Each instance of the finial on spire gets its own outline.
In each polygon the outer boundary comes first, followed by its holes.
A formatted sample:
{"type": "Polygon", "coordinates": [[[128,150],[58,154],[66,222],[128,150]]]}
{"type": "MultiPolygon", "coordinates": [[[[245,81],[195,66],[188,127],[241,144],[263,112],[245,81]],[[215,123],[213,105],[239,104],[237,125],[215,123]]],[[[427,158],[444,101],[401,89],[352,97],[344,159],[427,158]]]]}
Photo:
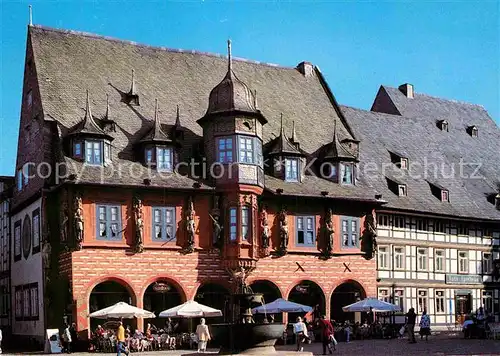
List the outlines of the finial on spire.
{"type": "Polygon", "coordinates": [[[155,99],[155,107],[154,118],[155,124],[159,123],[158,120],[159,122],[158,113],[158,99],[155,99]]]}
{"type": "Polygon", "coordinates": [[[258,108],[257,101],[257,90],[255,90],[254,93],[254,106],[256,110],[258,108]]]}
{"type": "Polygon", "coordinates": [[[232,71],[232,60],[231,45],[231,41],[229,38],[227,42],[228,50],[228,71],[232,71]]]}
{"type": "Polygon", "coordinates": [[[281,127],[280,130],[280,134],[282,137],[284,133],[283,120],[283,113],[280,113],[280,119],[281,125],[280,123],[281,127]]]}
{"type": "Polygon", "coordinates": [[[32,16],[32,5],[29,5],[29,26],[32,26],[33,25],[32,16]]]}
{"type": "Polygon", "coordinates": [[[93,119],[90,106],[89,91],[87,88],[86,95],[86,101],[85,118],[88,119],[93,120],[93,119]]]}
{"type": "Polygon", "coordinates": [[[295,121],[292,121],[292,130],[291,141],[295,143],[296,141],[296,136],[295,125],[295,121]]]}
{"type": "Polygon", "coordinates": [[[135,72],[133,68],[132,71],[132,80],[130,92],[130,95],[136,95],[136,91],[135,78],[135,72]]]}
{"type": "Polygon", "coordinates": [[[176,118],[175,125],[176,127],[180,127],[180,114],[179,105],[177,105],[176,108],[176,118]]]}
{"type": "Polygon", "coordinates": [[[109,99],[109,94],[106,94],[106,109],[105,118],[108,119],[109,119],[110,114],[109,99]]]}
{"type": "Polygon", "coordinates": [[[337,134],[336,133],[336,129],[337,123],[335,118],[334,121],[334,129],[333,140],[336,141],[337,134]]]}

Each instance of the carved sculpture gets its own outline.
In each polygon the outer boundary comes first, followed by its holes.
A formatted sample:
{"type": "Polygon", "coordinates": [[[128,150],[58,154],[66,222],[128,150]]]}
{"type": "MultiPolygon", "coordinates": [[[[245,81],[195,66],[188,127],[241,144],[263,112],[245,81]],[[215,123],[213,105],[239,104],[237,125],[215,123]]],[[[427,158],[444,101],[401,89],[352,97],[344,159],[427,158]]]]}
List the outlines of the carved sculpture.
{"type": "Polygon", "coordinates": [[[261,218],[262,238],[262,248],[266,249],[269,248],[270,233],[270,229],[268,223],[268,216],[267,212],[265,208],[263,208],[261,214],[261,218]]]}
{"type": "Polygon", "coordinates": [[[144,227],[143,212],[143,206],[142,201],[139,196],[134,196],[133,208],[135,223],[135,251],[138,253],[142,253],[144,250],[143,241],[144,243],[143,234],[144,227]]]}
{"type": "Polygon", "coordinates": [[[43,265],[45,269],[50,269],[50,263],[51,249],[51,245],[48,241],[44,241],[43,243],[42,254],[43,265]]]}
{"type": "Polygon", "coordinates": [[[236,293],[243,294],[249,294],[253,293],[250,287],[247,285],[246,280],[249,274],[254,268],[245,267],[241,266],[239,268],[233,269],[227,269],[228,274],[229,273],[231,280],[236,286],[236,293]]]}
{"type": "Polygon", "coordinates": [[[285,210],[283,208],[279,214],[280,237],[280,250],[281,254],[287,254],[288,238],[289,240],[288,229],[287,214],[285,210]]]}
{"type": "Polygon", "coordinates": [[[219,216],[215,215],[216,216],[209,214],[213,222],[213,237],[214,245],[220,248],[222,247],[222,227],[220,222],[219,221],[219,216]]]}
{"type": "Polygon", "coordinates": [[[186,252],[193,252],[194,250],[195,228],[195,217],[194,206],[192,198],[190,197],[189,199],[187,212],[186,213],[186,223],[187,237],[187,241],[186,252]]]}
{"type": "Polygon", "coordinates": [[[333,248],[334,232],[334,228],[332,216],[332,210],[328,209],[326,213],[325,220],[325,255],[329,257],[331,256],[333,248]]]}
{"type": "Polygon", "coordinates": [[[361,237],[361,249],[365,254],[365,259],[372,259],[374,256],[377,249],[377,243],[376,239],[377,235],[376,230],[376,225],[374,217],[372,213],[366,215],[364,223],[364,230],[361,237]]]}
{"type": "Polygon", "coordinates": [[[61,242],[63,243],[67,243],[68,239],[68,225],[69,221],[68,204],[64,201],[62,204],[60,214],[60,234],[61,242]]]}
{"type": "Polygon", "coordinates": [[[83,241],[84,231],[83,207],[81,194],[77,193],[74,198],[74,220],[75,242],[75,246],[76,250],[81,250],[83,241]]]}

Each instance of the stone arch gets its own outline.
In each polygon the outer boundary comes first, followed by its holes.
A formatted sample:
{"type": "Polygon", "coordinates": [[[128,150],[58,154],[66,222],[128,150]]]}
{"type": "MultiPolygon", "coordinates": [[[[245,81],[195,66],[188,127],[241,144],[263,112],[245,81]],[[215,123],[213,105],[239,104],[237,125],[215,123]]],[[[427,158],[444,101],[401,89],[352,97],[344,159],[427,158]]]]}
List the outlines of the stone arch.
{"type": "Polygon", "coordinates": [[[229,315],[229,297],[231,294],[231,289],[226,286],[226,284],[221,281],[211,280],[207,280],[200,283],[193,298],[193,299],[201,304],[209,306],[213,308],[218,309],[222,311],[223,317],[214,318],[210,318],[210,322],[213,323],[222,322],[225,315],[227,318],[229,315]]]}
{"type": "Polygon", "coordinates": [[[337,284],[333,290],[330,297],[330,319],[337,321],[343,321],[347,320],[354,321],[355,317],[355,313],[351,313],[343,312],[342,307],[354,303],[367,297],[366,290],[360,282],[352,279],[346,279],[337,284]]]}
{"type": "MultiPolygon", "coordinates": [[[[311,279],[302,279],[293,283],[287,292],[287,299],[290,301],[310,306],[314,309],[309,319],[321,316],[317,314],[326,314],[327,309],[326,300],[326,295],[320,284],[311,279]]],[[[293,322],[297,316],[303,316],[304,313],[299,314],[289,313],[288,318],[289,321],[293,322]]]]}
{"type": "MultiPolygon", "coordinates": [[[[257,278],[249,283],[250,287],[254,293],[259,293],[263,294],[264,299],[264,303],[269,303],[279,298],[282,298],[282,292],[280,288],[273,282],[269,280],[265,279],[259,279],[257,278]]],[[[273,316],[275,322],[282,322],[283,318],[282,312],[273,316]]],[[[258,319],[263,320],[265,314],[261,314],[256,316],[256,320],[258,319]]]]}

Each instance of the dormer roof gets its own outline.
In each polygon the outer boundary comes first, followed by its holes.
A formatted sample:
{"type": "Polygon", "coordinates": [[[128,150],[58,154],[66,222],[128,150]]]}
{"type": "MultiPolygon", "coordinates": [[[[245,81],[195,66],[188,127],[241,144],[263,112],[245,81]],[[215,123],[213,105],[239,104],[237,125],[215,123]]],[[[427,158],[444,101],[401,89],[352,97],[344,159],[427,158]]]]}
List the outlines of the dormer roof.
{"type": "Polygon", "coordinates": [[[334,130],[332,142],[326,145],[325,146],[323,154],[323,159],[332,160],[357,160],[357,157],[344,146],[340,141],[338,137],[337,132],[336,126],[337,122],[335,120],[334,125],[334,130]]]}
{"type": "Polygon", "coordinates": [[[268,144],[267,153],[269,155],[281,155],[279,154],[298,156],[305,156],[298,146],[298,143],[293,142],[290,138],[288,138],[284,131],[283,120],[283,116],[281,113],[281,120],[280,135],[274,139],[268,144]]]}
{"type": "Polygon", "coordinates": [[[150,130],[140,141],[140,143],[146,143],[167,144],[173,142],[171,138],[162,130],[160,118],[158,112],[158,101],[159,100],[155,99],[155,108],[153,126],[150,130]]]}
{"type": "Polygon", "coordinates": [[[68,136],[86,136],[106,138],[106,139],[113,140],[113,137],[110,136],[105,132],[102,129],[97,123],[93,117],[91,111],[89,95],[89,91],[87,89],[86,96],[86,103],[85,114],[81,121],[74,126],[69,132],[68,136]]]}

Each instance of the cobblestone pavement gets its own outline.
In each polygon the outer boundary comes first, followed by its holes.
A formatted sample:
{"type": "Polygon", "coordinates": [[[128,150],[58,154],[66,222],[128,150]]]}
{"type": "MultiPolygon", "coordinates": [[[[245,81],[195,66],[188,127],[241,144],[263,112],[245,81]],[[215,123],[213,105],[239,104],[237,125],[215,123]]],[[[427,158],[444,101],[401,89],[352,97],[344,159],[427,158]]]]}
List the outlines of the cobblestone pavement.
{"type": "MultiPolygon", "coordinates": [[[[500,340],[465,340],[458,337],[443,335],[441,336],[431,337],[428,342],[418,340],[417,344],[409,344],[406,339],[383,340],[373,340],[353,341],[349,343],[342,342],[338,344],[334,355],[365,355],[384,356],[395,355],[399,356],[416,355],[421,356],[430,355],[434,356],[455,355],[496,355],[500,356],[500,340]]],[[[136,353],[131,355],[157,356],[161,355],[172,356],[183,356],[200,355],[195,352],[183,350],[184,351],[167,351],[136,353]]],[[[314,343],[304,347],[304,351],[311,352],[315,355],[322,355],[322,347],[320,343],[314,343]]],[[[296,354],[294,345],[288,345],[286,346],[276,346],[277,351],[291,351],[286,356],[296,354]]],[[[73,353],[72,356],[91,356],[89,355],[101,356],[99,354],[89,353],[73,353]]],[[[204,354],[215,354],[218,353],[214,350],[204,354]]],[[[110,356],[114,354],[101,354],[110,356]]]]}

